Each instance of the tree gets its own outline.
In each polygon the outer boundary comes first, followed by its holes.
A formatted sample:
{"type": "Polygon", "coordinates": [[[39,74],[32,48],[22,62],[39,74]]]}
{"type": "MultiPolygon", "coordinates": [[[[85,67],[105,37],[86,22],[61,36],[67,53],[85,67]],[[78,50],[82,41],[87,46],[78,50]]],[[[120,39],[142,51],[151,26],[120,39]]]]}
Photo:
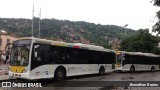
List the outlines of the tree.
{"type": "MultiPolygon", "coordinates": [[[[153,32],[158,32],[159,35],[160,33],[160,12],[159,10],[156,14],[157,18],[158,16],[158,21],[153,27],[153,32]]],[[[160,5],[160,0],[151,0],[154,1],[154,4],[152,5],[157,6],[159,7],[160,5]]]]}
{"type": "Polygon", "coordinates": [[[154,29],[151,31],[155,32],[158,32],[157,36],[159,33],[160,35],[160,12],[159,10],[156,14],[157,18],[158,18],[158,22],[154,25],[152,29],[154,29]]]}
{"type": "Polygon", "coordinates": [[[160,51],[157,46],[158,46],[159,38],[150,34],[148,29],[139,29],[141,30],[137,31],[137,34],[133,36],[127,38],[122,41],[120,45],[121,46],[120,49],[125,51],[134,52],[138,52],[151,53],[160,54],[160,51]]]}
{"type": "Polygon", "coordinates": [[[151,0],[154,1],[154,5],[156,6],[160,6],[160,0],[151,0]]]}

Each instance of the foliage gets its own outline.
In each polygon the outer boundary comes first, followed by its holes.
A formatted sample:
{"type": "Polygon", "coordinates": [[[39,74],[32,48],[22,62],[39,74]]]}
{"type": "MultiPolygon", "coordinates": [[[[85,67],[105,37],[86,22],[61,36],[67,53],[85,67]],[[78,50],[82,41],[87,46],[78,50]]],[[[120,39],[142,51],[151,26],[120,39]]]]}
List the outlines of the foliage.
{"type": "Polygon", "coordinates": [[[159,32],[157,33],[160,34],[160,12],[159,10],[156,14],[157,17],[159,21],[153,26],[153,30],[151,31],[155,32],[159,32]]]}
{"type": "Polygon", "coordinates": [[[154,5],[156,6],[160,6],[160,0],[151,0],[154,1],[154,5]]]}
{"type": "Polygon", "coordinates": [[[125,39],[121,42],[121,50],[132,52],[138,52],[151,53],[160,54],[160,49],[158,49],[157,45],[158,47],[159,38],[150,34],[148,29],[140,29],[135,35],[125,39]]]}
{"type": "MultiPolygon", "coordinates": [[[[45,38],[55,40],[69,42],[75,42],[88,44],[92,44],[102,46],[108,48],[112,47],[107,43],[111,40],[115,38],[122,39],[124,38],[124,30],[126,30],[122,27],[114,25],[103,25],[91,23],[86,22],[82,21],[75,22],[66,20],[48,19],[42,19],[41,22],[41,38],[45,38]]],[[[29,37],[31,36],[32,24],[32,20],[30,19],[25,19],[19,18],[21,19],[9,18],[0,18],[1,21],[2,19],[2,28],[9,32],[19,36],[25,37],[29,37]]],[[[34,17],[34,29],[33,33],[34,37],[38,37],[38,33],[39,25],[38,27],[39,18],[34,17]]],[[[127,33],[128,36],[132,36],[135,32],[135,31],[130,29],[126,29],[127,33]]]]}
{"type": "MultiPolygon", "coordinates": [[[[160,12],[159,10],[156,14],[157,18],[158,16],[158,21],[153,27],[153,32],[158,32],[159,35],[160,33],[160,12]]],[[[154,5],[157,6],[160,6],[160,0],[153,0],[154,2],[153,6],[154,5]]]]}

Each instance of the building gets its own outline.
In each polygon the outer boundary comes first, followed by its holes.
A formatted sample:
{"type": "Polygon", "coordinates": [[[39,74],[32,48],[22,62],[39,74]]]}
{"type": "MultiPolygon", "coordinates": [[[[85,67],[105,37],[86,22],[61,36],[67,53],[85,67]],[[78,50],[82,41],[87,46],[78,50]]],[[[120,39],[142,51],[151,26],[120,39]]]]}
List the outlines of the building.
{"type": "Polygon", "coordinates": [[[16,36],[7,32],[3,30],[0,30],[0,64],[4,64],[5,62],[5,64],[9,61],[10,57],[10,53],[11,49],[12,45],[11,47],[12,44],[10,44],[14,42],[12,41],[14,41],[18,38],[16,36]]]}
{"type": "Polygon", "coordinates": [[[13,43],[13,41],[14,41],[18,38],[16,36],[7,32],[3,30],[0,30],[0,53],[3,54],[9,53],[11,48],[11,43],[13,43]]]}

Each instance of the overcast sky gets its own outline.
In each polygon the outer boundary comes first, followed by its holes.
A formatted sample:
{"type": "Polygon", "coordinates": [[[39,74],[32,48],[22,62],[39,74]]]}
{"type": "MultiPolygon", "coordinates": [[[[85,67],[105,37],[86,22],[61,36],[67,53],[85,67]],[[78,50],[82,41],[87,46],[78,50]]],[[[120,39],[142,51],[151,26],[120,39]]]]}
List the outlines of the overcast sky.
{"type": "Polygon", "coordinates": [[[135,29],[136,30],[142,28],[147,28],[151,29],[151,26],[155,23],[156,19],[154,19],[156,15],[155,14],[160,8],[155,6],[154,7],[152,3],[149,2],[152,0],[0,0],[0,17],[3,18],[27,18],[31,19],[32,18],[32,14],[33,2],[34,4],[34,15],[38,17],[39,10],[41,7],[42,11],[41,17],[44,18],[53,18],[61,20],[80,21],[85,21],[97,24],[110,25],[114,25],[123,26],[126,24],[128,24],[127,28],[135,29]]]}

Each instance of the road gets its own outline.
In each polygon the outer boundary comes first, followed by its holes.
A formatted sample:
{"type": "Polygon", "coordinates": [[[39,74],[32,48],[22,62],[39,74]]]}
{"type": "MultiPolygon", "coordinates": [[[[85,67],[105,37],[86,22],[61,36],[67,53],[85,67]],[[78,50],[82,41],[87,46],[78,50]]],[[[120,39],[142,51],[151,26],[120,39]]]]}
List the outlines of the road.
{"type": "Polygon", "coordinates": [[[74,77],[70,77],[63,81],[57,82],[59,81],[51,80],[42,80],[35,82],[37,83],[41,83],[43,87],[44,88],[0,88],[0,90],[42,90],[46,89],[59,90],[160,90],[160,71],[155,71],[157,72],[142,72],[128,73],[130,72],[116,73],[118,72],[106,73],[106,74],[101,76],[97,75],[89,75],[74,77]],[[134,87],[128,87],[128,83],[129,85],[130,83],[137,84],[141,84],[145,85],[147,83],[154,83],[154,85],[158,85],[158,88],[157,86],[141,87],[138,86],[134,87]],[[124,87],[117,87],[117,85],[121,85],[124,87]]]}

